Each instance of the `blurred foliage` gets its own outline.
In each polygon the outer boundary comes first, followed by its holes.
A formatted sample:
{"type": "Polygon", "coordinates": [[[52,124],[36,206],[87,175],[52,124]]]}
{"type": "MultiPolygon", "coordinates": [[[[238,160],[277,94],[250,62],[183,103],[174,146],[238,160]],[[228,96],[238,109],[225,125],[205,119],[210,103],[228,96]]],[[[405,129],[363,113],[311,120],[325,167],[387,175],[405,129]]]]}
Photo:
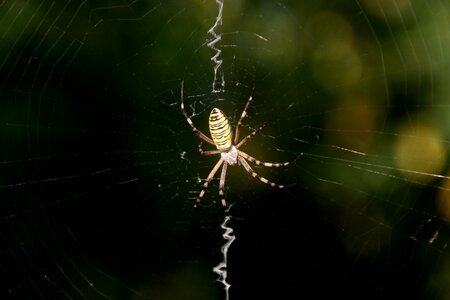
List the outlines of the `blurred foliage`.
{"type": "Polygon", "coordinates": [[[398,292],[403,296],[448,299],[448,224],[450,217],[448,150],[450,127],[449,109],[450,5],[444,1],[399,0],[305,1],[225,1],[220,46],[226,84],[224,93],[212,93],[213,65],[208,33],[217,15],[217,1],[33,1],[18,0],[0,2],[0,138],[2,218],[3,270],[13,295],[30,294],[71,295],[79,287],[84,298],[95,298],[103,288],[113,299],[151,295],[163,299],[219,299],[220,287],[215,287],[209,265],[220,259],[220,224],[223,211],[217,202],[216,186],[211,187],[203,209],[192,211],[193,199],[217,158],[200,158],[196,149],[199,142],[179,111],[181,81],[184,80],[187,109],[197,126],[207,133],[207,118],[211,107],[220,106],[234,122],[250,94],[255,97],[243,130],[247,133],[267,122],[263,133],[246,146],[245,152],[267,161],[294,161],[289,170],[257,170],[269,178],[290,185],[287,191],[271,191],[240,170],[232,170],[227,179],[227,196],[235,206],[240,244],[236,246],[232,276],[239,292],[247,297],[304,294],[298,287],[328,296],[325,286],[343,296],[386,296],[398,292]],[[265,289],[261,287],[260,274],[266,274],[273,283],[265,289]],[[285,275],[294,269],[302,274],[285,275]]]}

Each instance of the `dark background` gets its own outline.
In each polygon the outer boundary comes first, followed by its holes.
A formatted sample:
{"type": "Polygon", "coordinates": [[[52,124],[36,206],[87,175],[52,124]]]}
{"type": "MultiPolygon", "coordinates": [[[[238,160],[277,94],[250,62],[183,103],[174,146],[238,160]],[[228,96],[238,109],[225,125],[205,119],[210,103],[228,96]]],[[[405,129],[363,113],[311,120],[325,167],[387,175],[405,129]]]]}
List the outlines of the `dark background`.
{"type": "Polygon", "coordinates": [[[243,150],[264,161],[293,161],[289,167],[278,169],[254,168],[261,175],[289,187],[282,190],[271,189],[248,175],[242,167],[228,168],[226,198],[232,204],[230,224],[236,237],[228,253],[228,279],[231,299],[287,299],[344,297],[348,299],[448,299],[450,275],[447,221],[450,217],[447,170],[449,111],[448,99],[449,5],[443,1],[225,1],[223,22],[216,32],[222,33],[220,46],[226,83],[224,92],[212,93],[214,51],[205,44],[212,36],[207,34],[217,15],[216,1],[0,1],[0,272],[3,276],[0,293],[11,299],[224,299],[225,294],[212,270],[221,260],[223,208],[219,205],[218,182],[214,180],[200,206],[194,210],[195,197],[218,156],[203,158],[196,150],[200,140],[192,131],[180,111],[181,84],[183,80],[186,108],[197,127],[208,134],[207,121],[211,107],[220,107],[235,125],[250,94],[254,100],[248,112],[242,136],[267,122],[264,131],[247,144],[243,150]]]}

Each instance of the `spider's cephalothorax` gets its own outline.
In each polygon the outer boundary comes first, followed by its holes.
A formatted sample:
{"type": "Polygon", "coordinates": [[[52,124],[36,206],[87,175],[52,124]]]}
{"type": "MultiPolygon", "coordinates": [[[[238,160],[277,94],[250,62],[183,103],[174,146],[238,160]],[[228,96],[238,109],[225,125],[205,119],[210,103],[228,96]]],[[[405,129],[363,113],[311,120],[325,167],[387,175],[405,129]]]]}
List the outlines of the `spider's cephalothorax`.
{"type": "Polygon", "coordinates": [[[216,147],[216,150],[204,151],[199,147],[200,153],[205,156],[217,154],[221,155],[220,159],[213,168],[203,184],[203,188],[197,198],[197,205],[205,194],[209,184],[222,165],[222,170],[219,185],[219,194],[221,198],[221,202],[224,207],[227,206],[224,194],[224,188],[227,166],[232,165],[241,164],[251,176],[260,180],[260,181],[273,187],[283,188],[284,186],[272,182],[263,177],[259,176],[248,164],[247,160],[259,166],[272,167],[280,167],[289,165],[289,162],[279,163],[262,162],[238,149],[243,145],[263,128],[263,125],[257,129],[240,141],[239,142],[240,127],[241,129],[243,119],[247,116],[246,112],[249,105],[252,100],[252,96],[250,96],[246,104],[237,124],[233,141],[231,128],[227,118],[221,110],[217,108],[213,108],[210,115],[209,122],[209,126],[212,139],[207,136],[195,127],[191,119],[186,112],[184,107],[183,82],[181,83],[181,110],[192,130],[204,141],[216,147]]]}

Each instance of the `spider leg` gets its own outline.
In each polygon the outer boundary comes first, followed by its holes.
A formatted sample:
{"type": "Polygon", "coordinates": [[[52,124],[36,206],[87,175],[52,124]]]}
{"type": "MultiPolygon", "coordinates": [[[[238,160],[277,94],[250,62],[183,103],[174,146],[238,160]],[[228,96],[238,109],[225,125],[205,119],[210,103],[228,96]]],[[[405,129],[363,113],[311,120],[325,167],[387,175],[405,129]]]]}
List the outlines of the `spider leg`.
{"type": "Polygon", "coordinates": [[[219,188],[219,197],[220,195],[222,205],[225,207],[227,206],[224,194],[224,190],[225,180],[227,169],[227,165],[226,161],[223,165],[220,179],[219,188]]]}
{"type": "Polygon", "coordinates": [[[191,127],[192,129],[201,139],[210,144],[215,145],[213,141],[199,130],[199,129],[196,128],[191,119],[186,112],[184,106],[184,91],[183,93],[184,87],[184,83],[182,80],[181,85],[181,108],[182,112],[186,119],[188,123],[191,127]]]}
{"type": "Polygon", "coordinates": [[[218,170],[221,166],[224,161],[221,159],[220,159],[211,171],[207,178],[206,179],[203,185],[203,188],[197,198],[196,203],[194,206],[195,208],[199,204],[207,189],[209,184],[218,170]]]}
{"type": "Polygon", "coordinates": [[[258,179],[262,182],[271,186],[272,187],[284,188],[284,186],[283,185],[279,185],[266,179],[267,178],[262,177],[259,175],[254,171],[243,157],[238,157],[238,158],[240,162],[248,173],[253,177],[258,179]]]}
{"type": "Polygon", "coordinates": [[[238,149],[254,136],[265,127],[265,124],[264,124],[259,127],[259,128],[255,130],[250,134],[240,141],[236,146],[238,149]]]}
{"type": "Polygon", "coordinates": [[[259,166],[272,167],[282,167],[286,166],[290,164],[290,162],[279,163],[265,162],[258,160],[253,157],[242,151],[238,150],[239,151],[239,155],[255,164],[259,166]]]}
{"type": "Polygon", "coordinates": [[[208,156],[221,153],[222,152],[224,151],[222,150],[217,150],[219,149],[215,150],[205,151],[202,149],[202,144],[200,143],[198,147],[198,149],[201,155],[204,156],[208,156]]]}
{"type": "Polygon", "coordinates": [[[243,120],[247,115],[247,110],[251,101],[252,101],[253,95],[251,95],[248,100],[245,106],[243,112],[242,110],[241,116],[237,124],[236,129],[234,141],[234,144],[237,144],[239,139],[240,129],[242,125],[243,121],[243,120]]]}

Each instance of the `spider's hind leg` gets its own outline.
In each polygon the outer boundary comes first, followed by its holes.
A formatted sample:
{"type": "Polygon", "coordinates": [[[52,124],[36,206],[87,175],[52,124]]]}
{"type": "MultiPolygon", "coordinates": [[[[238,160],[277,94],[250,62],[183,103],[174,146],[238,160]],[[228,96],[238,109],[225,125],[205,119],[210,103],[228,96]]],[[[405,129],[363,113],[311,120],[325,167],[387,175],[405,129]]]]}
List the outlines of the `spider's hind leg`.
{"type": "MultiPolygon", "coordinates": [[[[253,98],[253,95],[252,95],[251,95],[248,100],[242,112],[239,120],[236,126],[236,128],[234,140],[234,144],[237,144],[239,139],[240,131],[243,121],[243,120],[247,115],[247,110],[253,98]]],[[[253,94],[253,92],[251,93],[253,94]]]]}
{"type": "Polygon", "coordinates": [[[183,114],[194,133],[195,133],[204,141],[212,145],[215,145],[213,141],[211,139],[198,129],[196,127],[191,119],[185,110],[184,101],[184,83],[182,80],[181,85],[181,108],[182,114],[183,114]]]}

